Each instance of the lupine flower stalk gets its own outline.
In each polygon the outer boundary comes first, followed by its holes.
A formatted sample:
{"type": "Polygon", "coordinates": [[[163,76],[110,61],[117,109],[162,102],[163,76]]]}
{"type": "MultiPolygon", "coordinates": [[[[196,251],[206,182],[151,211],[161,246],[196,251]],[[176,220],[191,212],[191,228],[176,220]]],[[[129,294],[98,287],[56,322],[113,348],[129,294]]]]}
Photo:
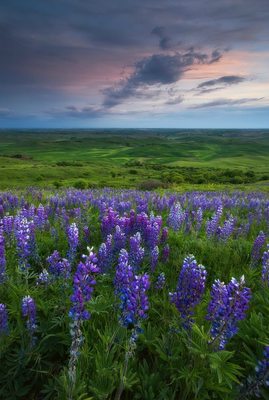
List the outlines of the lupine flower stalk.
{"type": "Polygon", "coordinates": [[[269,243],[267,246],[267,250],[263,253],[262,262],[262,280],[265,285],[269,287],[269,243]]]}
{"type": "Polygon", "coordinates": [[[136,270],[134,271],[138,271],[142,263],[145,252],[144,248],[141,245],[142,240],[140,232],[137,232],[135,235],[130,237],[130,249],[129,258],[131,266],[136,270]]]}
{"type": "Polygon", "coordinates": [[[98,261],[95,253],[92,252],[92,249],[88,248],[89,254],[83,256],[84,261],[79,263],[73,279],[73,295],[70,297],[72,304],[69,315],[72,321],[70,324],[71,344],[68,373],[69,379],[69,395],[68,399],[74,399],[72,394],[76,379],[76,367],[80,348],[83,341],[84,340],[81,329],[82,323],[90,318],[90,314],[86,308],[87,304],[90,300],[96,283],[95,277],[100,271],[97,265],[98,261]]]}
{"type": "Polygon", "coordinates": [[[169,227],[173,229],[174,231],[178,231],[181,227],[184,222],[185,218],[185,214],[181,207],[180,203],[175,203],[170,210],[167,223],[169,227]]]}
{"type": "Polygon", "coordinates": [[[164,287],[166,280],[165,273],[163,272],[158,275],[155,285],[155,288],[158,290],[162,290],[164,287]]]}
{"type": "Polygon", "coordinates": [[[68,242],[69,245],[68,258],[71,263],[74,261],[76,255],[77,249],[79,242],[79,231],[77,226],[76,223],[72,223],[68,228],[67,230],[68,242]]]}
{"type": "Polygon", "coordinates": [[[261,390],[265,387],[269,388],[269,346],[265,346],[263,353],[263,358],[257,362],[255,369],[255,374],[249,376],[241,387],[240,394],[242,395],[238,398],[241,400],[255,397],[260,398],[261,396],[261,390]]]}
{"type": "Polygon", "coordinates": [[[124,248],[120,252],[118,266],[116,272],[114,284],[115,284],[115,293],[120,297],[120,321],[121,325],[127,328],[131,328],[131,334],[129,340],[128,340],[125,354],[124,367],[121,378],[120,384],[116,393],[115,400],[119,400],[124,388],[124,381],[127,370],[129,360],[133,355],[136,348],[136,342],[141,329],[140,325],[142,320],[147,318],[147,312],[149,308],[149,304],[147,294],[150,284],[149,275],[145,274],[141,275],[135,275],[132,267],[129,263],[128,257],[128,253],[124,248]]]}
{"type": "Polygon", "coordinates": [[[219,349],[223,351],[228,341],[238,332],[238,321],[243,320],[245,317],[248,309],[251,296],[250,288],[245,287],[245,283],[244,276],[242,276],[239,282],[233,277],[227,285],[217,279],[212,286],[211,295],[211,300],[208,307],[207,319],[212,322],[210,333],[211,335],[211,344],[216,343],[219,349]]]}
{"type": "Polygon", "coordinates": [[[208,237],[211,237],[215,235],[217,231],[221,217],[223,212],[223,208],[221,204],[217,209],[217,211],[213,214],[212,218],[208,221],[207,220],[206,229],[206,233],[208,237]]]}
{"type": "Polygon", "coordinates": [[[39,275],[37,279],[36,284],[38,286],[42,285],[46,286],[48,285],[50,280],[50,276],[47,270],[45,269],[43,269],[41,273],[39,275]]]}
{"type": "Polygon", "coordinates": [[[181,271],[179,275],[178,284],[175,292],[170,294],[170,298],[172,303],[174,303],[182,319],[184,328],[188,329],[193,321],[192,318],[194,311],[195,306],[199,304],[201,300],[205,290],[206,277],[207,273],[205,267],[202,265],[198,265],[193,255],[189,255],[184,259],[183,264],[181,271]]]}
{"type": "Polygon", "coordinates": [[[30,222],[25,218],[17,217],[15,223],[15,235],[16,239],[17,251],[19,259],[19,266],[22,271],[30,267],[29,260],[32,252],[34,239],[33,235],[33,231],[30,226],[30,222]]]}
{"type": "Polygon", "coordinates": [[[260,231],[260,232],[255,240],[252,248],[251,257],[251,261],[252,265],[256,266],[259,260],[260,260],[261,254],[262,249],[265,244],[266,240],[266,236],[263,231],[260,231]]]}
{"type": "Polygon", "coordinates": [[[229,240],[228,239],[232,234],[234,230],[235,226],[235,218],[232,216],[230,216],[224,223],[222,227],[219,228],[219,230],[218,235],[221,240],[225,242],[225,241],[229,240]]]}
{"type": "Polygon", "coordinates": [[[36,306],[34,301],[33,298],[28,295],[22,298],[22,314],[25,319],[26,317],[26,324],[28,331],[30,335],[31,343],[32,345],[34,342],[34,331],[35,333],[37,327],[36,322],[36,306]]]}
{"type": "Polygon", "coordinates": [[[167,263],[169,259],[170,253],[170,247],[168,243],[164,246],[164,247],[162,251],[162,261],[165,263],[167,263]]]}
{"type": "Polygon", "coordinates": [[[5,247],[5,238],[4,236],[2,227],[0,225],[0,284],[2,284],[6,279],[7,278],[6,273],[6,266],[5,247]]]}
{"type": "Polygon", "coordinates": [[[0,336],[8,333],[8,314],[6,305],[2,303],[0,303],[0,336]]]}
{"type": "Polygon", "coordinates": [[[66,259],[61,257],[58,251],[56,249],[47,259],[47,261],[49,265],[49,273],[55,278],[65,278],[63,279],[69,278],[71,271],[71,266],[70,262],[66,259]]]}

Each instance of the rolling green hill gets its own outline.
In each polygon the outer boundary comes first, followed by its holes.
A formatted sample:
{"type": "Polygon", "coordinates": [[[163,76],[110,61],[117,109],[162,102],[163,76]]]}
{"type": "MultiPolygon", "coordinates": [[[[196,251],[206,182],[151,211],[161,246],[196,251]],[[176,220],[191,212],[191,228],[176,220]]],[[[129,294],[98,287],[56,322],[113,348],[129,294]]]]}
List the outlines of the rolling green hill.
{"type": "Polygon", "coordinates": [[[86,187],[91,186],[137,187],[173,187],[190,185],[257,185],[266,187],[266,182],[269,178],[269,130],[164,130],[116,130],[48,130],[18,131],[0,130],[0,188],[49,185],[86,187]]]}

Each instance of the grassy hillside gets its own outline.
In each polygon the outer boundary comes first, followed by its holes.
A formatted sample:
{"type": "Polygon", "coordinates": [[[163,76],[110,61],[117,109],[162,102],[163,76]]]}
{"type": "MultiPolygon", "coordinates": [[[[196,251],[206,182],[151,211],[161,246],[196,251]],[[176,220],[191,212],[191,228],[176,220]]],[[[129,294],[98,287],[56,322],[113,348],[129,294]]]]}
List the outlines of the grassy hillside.
{"type": "Polygon", "coordinates": [[[68,186],[72,185],[84,187],[93,186],[138,187],[142,184],[145,188],[155,186],[176,187],[190,185],[254,185],[269,178],[269,131],[261,130],[256,131],[206,130],[161,130],[76,130],[0,131],[0,156],[1,188],[32,185],[43,186],[51,185],[58,186],[68,186]]]}

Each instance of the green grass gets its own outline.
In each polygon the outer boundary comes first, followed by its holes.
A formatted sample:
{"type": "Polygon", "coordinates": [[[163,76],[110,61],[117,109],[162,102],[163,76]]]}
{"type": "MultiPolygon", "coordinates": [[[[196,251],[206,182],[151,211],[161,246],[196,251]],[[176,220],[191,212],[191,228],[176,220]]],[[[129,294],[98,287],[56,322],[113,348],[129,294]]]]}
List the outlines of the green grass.
{"type": "Polygon", "coordinates": [[[137,187],[143,182],[150,180],[156,180],[168,187],[177,188],[197,184],[204,187],[219,185],[227,187],[231,184],[266,188],[266,182],[269,177],[269,131],[263,130],[254,131],[210,130],[161,130],[88,130],[4,131],[0,131],[0,171],[1,175],[0,188],[15,187],[23,187],[32,185],[45,187],[49,185],[64,186],[81,185],[86,187],[91,186],[137,187]],[[220,178],[216,175],[223,175],[227,169],[232,170],[237,179],[220,178]],[[241,176],[248,171],[253,171],[255,176],[250,179],[241,176]],[[164,178],[166,172],[174,177],[164,178]],[[180,178],[175,178],[175,174],[180,174],[180,178]],[[261,186],[260,181],[266,181],[261,186]],[[188,168],[195,168],[194,172],[188,168]]]}

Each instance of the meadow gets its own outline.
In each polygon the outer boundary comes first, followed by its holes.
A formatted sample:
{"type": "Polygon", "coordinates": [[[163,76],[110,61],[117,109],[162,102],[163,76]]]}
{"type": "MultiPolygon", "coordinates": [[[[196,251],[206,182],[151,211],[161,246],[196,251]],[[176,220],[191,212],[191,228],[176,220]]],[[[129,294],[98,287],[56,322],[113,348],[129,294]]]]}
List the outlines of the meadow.
{"type": "Polygon", "coordinates": [[[268,398],[269,356],[269,250],[268,246],[269,210],[269,194],[258,192],[193,191],[182,193],[111,189],[93,189],[87,190],[30,188],[20,191],[8,191],[0,193],[0,398],[7,400],[19,399],[44,400],[134,399],[163,400],[223,399],[228,400],[268,398]]]}
{"type": "Polygon", "coordinates": [[[0,131],[0,188],[23,188],[29,186],[74,187],[81,189],[96,187],[104,187],[150,189],[190,189],[230,187],[242,189],[242,185],[253,189],[257,187],[265,190],[269,180],[269,165],[268,161],[269,145],[269,131],[263,130],[222,130],[167,130],[163,129],[151,130],[132,130],[50,130],[0,131]]]}

